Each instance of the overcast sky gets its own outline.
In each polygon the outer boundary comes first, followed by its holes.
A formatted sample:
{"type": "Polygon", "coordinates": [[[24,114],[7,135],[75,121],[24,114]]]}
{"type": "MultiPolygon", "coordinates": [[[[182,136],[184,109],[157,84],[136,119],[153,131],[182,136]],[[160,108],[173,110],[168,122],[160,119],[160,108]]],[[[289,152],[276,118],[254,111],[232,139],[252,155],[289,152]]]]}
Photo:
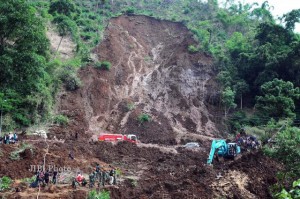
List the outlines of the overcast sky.
{"type": "MultiPolygon", "coordinates": [[[[281,16],[284,14],[285,14],[294,9],[300,9],[300,0],[268,0],[269,5],[274,7],[274,9],[271,9],[271,11],[275,19],[278,17],[276,16],[281,16]]],[[[246,3],[250,3],[250,4],[255,2],[259,3],[260,6],[265,0],[240,0],[241,2],[246,3]]],[[[296,27],[295,31],[299,33],[300,33],[300,24],[298,23],[296,23],[296,27]]],[[[225,1],[223,0],[219,0],[219,2],[225,1]]],[[[235,1],[238,2],[238,0],[235,1]]]]}

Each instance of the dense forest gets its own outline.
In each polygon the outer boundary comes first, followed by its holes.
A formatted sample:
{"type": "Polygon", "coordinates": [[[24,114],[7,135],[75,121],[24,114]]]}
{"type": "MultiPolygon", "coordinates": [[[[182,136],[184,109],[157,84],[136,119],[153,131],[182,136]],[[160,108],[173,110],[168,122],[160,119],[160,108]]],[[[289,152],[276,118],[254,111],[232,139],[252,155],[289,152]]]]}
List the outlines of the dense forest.
{"type": "MultiPolygon", "coordinates": [[[[271,14],[272,6],[266,1],[262,4],[244,4],[231,0],[227,0],[224,5],[220,5],[217,0],[210,0],[206,2],[199,0],[91,0],[86,1],[74,0],[0,0],[0,102],[2,131],[9,131],[13,129],[42,123],[65,122],[68,118],[54,113],[55,97],[60,89],[74,90],[80,87],[81,83],[76,74],[77,69],[95,61],[89,56],[91,51],[106,36],[102,34],[110,18],[124,14],[129,15],[145,15],[160,19],[183,23],[193,34],[198,46],[187,46],[189,53],[204,52],[213,57],[220,89],[216,91],[217,105],[223,110],[224,124],[229,132],[234,132],[245,126],[267,126],[270,130],[283,124],[298,126],[300,119],[300,104],[297,100],[300,96],[300,35],[294,32],[295,24],[299,22],[300,16],[300,10],[294,10],[276,19],[271,14]],[[55,52],[50,50],[50,43],[46,35],[48,26],[54,26],[62,40],[69,35],[76,44],[76,54],[74,58],[66,60],[61,59],[58,52],[60,41],[55,52]],[[288,121],[288,124],[281,121],[288,121]]],[[[291,143],[283,144],[288,150],[292,147],[299,148],[299,136],[295,139],[295,135],[299,134],[298,130],[291,127],[286,129],[284,135],[290,138],[291,143]]],[[[299,174],[299,159],[285,160],[290,166],[289,171],[293,170],[293,175],[299,174]]],[[[275,158],[280,151],[269,151],[275,158]]],[[[300,152],[294,149],[294,155],[300,158],[300,152]]],[[[93,63],[98,66],[102,63],[93,63]]]]}

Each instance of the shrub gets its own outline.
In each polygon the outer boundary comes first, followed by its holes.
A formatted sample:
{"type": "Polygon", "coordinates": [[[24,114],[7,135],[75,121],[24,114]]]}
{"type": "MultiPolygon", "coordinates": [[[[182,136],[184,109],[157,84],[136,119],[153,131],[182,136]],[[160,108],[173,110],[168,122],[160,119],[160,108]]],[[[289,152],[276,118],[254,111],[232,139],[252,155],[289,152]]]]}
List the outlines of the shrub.
{"type": "Polygon", "coordinates": [[[93,35],[89,32],[87,33],[81,33],[81,37],[84,41],[88,41],[88,40],[92,39],[93,35]]]}
{"type": "Polygon", "coordinates": [[[287,184],[291,181],[289,180],[299,176],[300,176],[300,168],[299,164],[300,154],[300,147],[299,149],[300,141],[300,129],[295,127],[289,127],[289,126],[284,128],[280,133],[277,133],[275,139],[274,138],[275,143],[270,146],[265,146],[264,151],[265,154],[271,157],[284,164],[284,166],[285,166],[283,170],[277,178],[279,179],[279,188],[282,188],[283,184],[287,184]]]}
{"type": "Polygon", "coordinates": [[[126,108],[127,108],[128,111],[130,111],[134,109],[135,107],[134,103],[128,103],[126,108]]]}
{"type": "Polygon", "coordinates": [[[33,145],[29,144],[22,143],[20,147],[16,150],[10,153],[10,159],[13,160],[20,160],[20,153],[21,153],[27,149],[30,149],[33,154],[32,146],[33,145]]]}
{"type": "Polygon", "coordinates": [[[97,62],[95,65],[95,67],[99,69],[110,70],[111,66],[112,66],[110,62],[108,61],[105,61],[101,62],[97,62]]]}
{"type": "Polygon", "coordinates": [[[67,117],[63,115],[56,115],[54,118],[54,122],[55,124],[64,125],[64,126],[68,124],[69,120],[68,117],[67,117]]]}
{"type": "Polygon", "coordinates": [[[300,198],[300,179],[297,179],[299,180],[293,182],[292,189],[288,192],[287,193],[286,189],[282,189],[281,192],[275,194],[272,196],[276,199],[291,199],[296,198],[294,199],[300,198]]]}
{"type": "Polygon", "coordinates": [[[0,191],[2,191],[8,189],[9,189],[10,186],[12,182],[11,178],[10,178],[6,176],[5,176],[1,178],[0,179],[0,191]]]}
{"type": "Polygon", "coordinates": [[[135,12],[134,8],[132,7],[130,7],[126,9],[125,14],[129,15],[133,15],[135,12]]]}
{"type": "Polygon", "coordinates": [[[67,90],[71,91],[78,90],[76,89],[80,88],[81,84],[81,82],[79,78],[78,78],[76,74],[69,74],[71,75],[66,77],[68,78],[65,79],[65,86],[67,90]]]}
{"type": "Polygon", "coordinates": [[[147,114],[140,114],[138,117],[138,119],[141,123],[150,121],[151,119],[151,117],[147,114]]]}
{"type": "Polygon", "coordinates": [[[199,51],[200,50],[196,49],[198,48],[192,45],[189,45],[188,47],[188,51],[191,53],[195,53],[199,51]]]}
{"type": "Polygon", "coordinates": [[[120,177],[122,175],[122,171],[120,169],[116,169],[116,176],[120,177]]]}
{"type": "Polygon", "coordinates": [[[72,91],[76,90],[81,87],[81,81],[77,76],[76,71],[71,67],[65,67],[60,70],[59,79],[64,83],[65,87],[68,91],[72,91]]]}
{"type": "Polygon", "coordinates": [[[238,131],[244,126],[248,125],[248,120],[245,112],[241,111],[237,111],[239,112],[236,112],[228,119],[227,124],[230,132],[233,132],[231,133],[238,131]]]}
{"type": "Polygon", "coordinates": [[[98,193],[96,190],[93,190],[89,192],[87,199],[110,199],[110,192],[108,191],[102,191],[98,193]]]}
{"type": "Polygon", "coordinates": [[[36,180],[36,176],[32,176],[31,178],[25,178],[21,179],[21,182],[29,183],[30,184],[36,180]]]}
{"type": "Polygon", "coordinates": [[[136,179],[130,178],[129,179],[129,180],[132,186],[135,187],[136,187],[138,183],[136,179]]]}
{"type": "Polygon", "coordinates": [[[151,61],[151,57],[147,56],[145,58],[144,56],[144,61],[147,61],[145,62],[150,61],[151,61]]]}
{"type": "Polygon", "coordinates": [[[103,61],[105,62],[101,62],[103,63],[101,64],[104,69],[109,70],[110,70],[111,66],[111,63],[107,61],[103,61]]]}

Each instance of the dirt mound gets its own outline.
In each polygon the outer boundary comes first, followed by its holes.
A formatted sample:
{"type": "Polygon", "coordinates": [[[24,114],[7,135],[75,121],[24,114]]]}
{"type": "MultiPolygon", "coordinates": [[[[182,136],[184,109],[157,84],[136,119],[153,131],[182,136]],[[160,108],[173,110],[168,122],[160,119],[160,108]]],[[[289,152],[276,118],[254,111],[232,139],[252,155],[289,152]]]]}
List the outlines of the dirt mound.
{"type": "Polygon", "coordinates": [[[55,127],[51,130],[58,138],[73,137],[75,132],[96,134],[107,131],[112,132],[137,133],[143,142],[174,144],[178,135],[187,133],[206,134],[217,131],[215,124],[210,120],[213,116],[205,101],[212,91],[211,87],[214,77],[212,58],[202,53],[188,53],[188,45],[196,45],[192,35],[185,26],[180,23],[159,20],[144,16],[120,16],[111,20],[105,32],[105,39],[94,51],[100,62],[107,61],[112,62],[112,67],[109,71],[88,66],[79,70],[79,75],[83,83],[83,87],[75,92],[67,92],[60,95],[58,110],[66,115],[72,120],[68,128],[55,127]],[[142,125],[138,119],[143,113],[151,117],[151,121],[142,125]]]}
{"type": "MultiPolygon", "coordinates": [[[[110,165],[120,171],[121,175],[117,180],[117,186],[110,186],[106,187],[111,193],[111,198],[227,198],[270,198],[269,186],[276,182],[275,174],[279,170],[281,165],[266,157],[260,152],[255,152],[244,154],[239,158],[235,160],[228,160],[224,162],[215,162],[213,167],[206,165],[208,154],[208,150],[203,149],[197,150],[191,150],[179,148],[176,153],[160,150],[159,146],[154,147],[148,146],[146,147],[138,146],[128,142],[120,142],[117,144],[102,142],[71,142],[61,143],[49,142],[49,152],[46,156],[46,164],[61,167],[65,166],[70,167],[75,177],[77,171],[81,171],[86,175],[90,173],[97,163],[100,163],[106,170],[110,169],[110,165]],[[68,150],[73,150],[75,159],[72,160],[68,158],[68,150]]],[[[2,150],[3,156],[0,160],[0,169],[1,176],[7,175],[15,179],[20,179],[26,177],[32,177],[34,173],[29,171],[31,165],[39,165],[43,164],[43,158],[46,152],[47,144],[42,141],[33,145],[34,156],[25,150],[20,160],[11,160],[9,154],[19,148],[17,145],[4,145],[2,150]]],[[[88,193],[88,189],[80,190],[76,191],[70,188],[70,182],[66,185],[60,185],[54,188],[56,190],[53,194],[51,187],[43,188],[41,192],[41,198],[76,198],[80,191],[81,196],[88,193]]],[[[27,189],[23,187],[21,193],[11,193],[7,196],[19,196],[22,198],[29,198],[37,193],[36,189],[27,189]]]]}
{"type": "Polygon", "coordinates": [[[216,180],[212,183],[212,187],[216,198],[222,196],[227,195],[228,198],[272,198],[269,188],[271,184],[272,185],[276,183],[276,173],[283,167],[273,160],[263,155],[262,151],[254,151],[245,153],[240,157],[234,161],[214,162],[214,168],[217,173],[216,180]]]}
{"type": "Polygon", "coordinates": [[[207,151],[195,151],[180,149],[177,154],[169,153],[164,153],[156,148],[140,148],[129,143],[121,143],[114,145],[107,143],[97,143],[96,152],[100,160],[110,163],[118,163],[118,166],[122,168],[125,175],[129,176],[118,189],[113,189],[112,198],[172,198],[186,198],[190,197],[199,198],[216,198],[220,197],[233,198],[271,198],[269,190],[270,185],[276,183],[275,173],[280,170],[280,165],[274,161],[266,157],[260,152],[254,152],[245,154],[240,158],[234,161],[228,160],[223,163],[216,163],[213,167],[206,165],[207,151]],[[131,174],[139,175],[139,178],[130,178],[131,174]]]}

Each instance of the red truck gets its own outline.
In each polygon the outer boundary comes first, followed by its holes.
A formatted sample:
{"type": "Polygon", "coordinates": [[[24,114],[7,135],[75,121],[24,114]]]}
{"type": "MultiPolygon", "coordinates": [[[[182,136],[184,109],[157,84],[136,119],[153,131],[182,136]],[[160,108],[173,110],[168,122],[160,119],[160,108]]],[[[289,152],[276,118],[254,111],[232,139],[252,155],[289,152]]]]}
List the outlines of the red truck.
{"type": "Polygon", "coordinates": [[[126,141],[137,144],[137,139],[136,135],[130,134],[126,135],[120,134],[100,134],[98,138],[99,141],[118,142],[116,141],[126,141]]]}

